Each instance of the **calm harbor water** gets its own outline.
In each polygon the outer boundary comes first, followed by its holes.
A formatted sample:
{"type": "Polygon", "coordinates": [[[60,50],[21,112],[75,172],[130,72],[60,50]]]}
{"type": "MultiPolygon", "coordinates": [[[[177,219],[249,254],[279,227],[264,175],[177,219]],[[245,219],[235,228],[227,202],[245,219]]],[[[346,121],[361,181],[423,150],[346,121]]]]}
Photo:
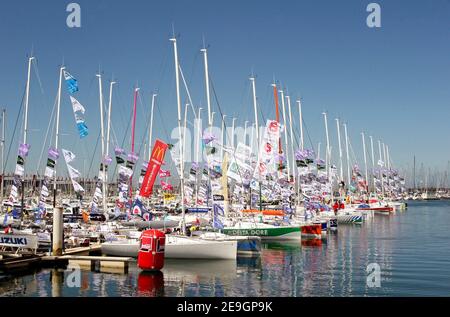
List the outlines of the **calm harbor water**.
{"type": "Polygon", "coordinates": [[[0,276],[0,296],[151,296],[450,296],[450,201],[430,201],[426,202],[409,202],[408,209],[391,216],[376,215],[361,226],[349,225],[339,225],[338,233],[329,235],[324,241],[304,241],[296,243],[267,243],[259,258],[240,258],[236,261],[167,261],[164,270],[158,274],[143,273],[134,265],[130,267],[128,274],[82,271],[79,287],[69,287],[67,282],[70,272],[45,269],[13,276],[0,276]],[[366,267],[372,263],[378,264],[381,271],[381,287],[368,287],[366,267]]]}

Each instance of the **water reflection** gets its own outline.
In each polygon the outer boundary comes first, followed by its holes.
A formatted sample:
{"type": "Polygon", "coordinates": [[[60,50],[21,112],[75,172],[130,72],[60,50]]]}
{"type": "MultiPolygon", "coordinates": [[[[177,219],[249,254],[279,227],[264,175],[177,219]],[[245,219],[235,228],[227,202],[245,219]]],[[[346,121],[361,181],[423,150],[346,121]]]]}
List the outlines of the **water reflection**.
{"type": "Polygon", "coordinates": [[[448,265],[450,254],[450,247],[448,242],[450,215],[447,211],[450,203],[441,204],[441,208],[422,206],[412,206],[405,212],[390,216],[375,215],[360,226],[350,225],[341,225],[337,233],[328,235],[326,239],[264,243],[260,257],[240,257],[235,261],[191,261],[167,260],[161,273],[144,273],[134,265],[130,266],[127,274],[119,274],[82,271],[80,287],[68,288],[66,281],[70,272],[62,270],[50,269],[13,276],[4,276],[0,280],[0,295],[5,296],[139,296],[147,297],[166,296],[365,296],[446,295],[450,293],[450,269],[448,265]],[[377,263],[381,270],[381,288],[370,288],[366,282],[367,275],[366,268],[370,263],[377,263]],[[439,239],[429,232],[435,232],[439,239]],[[441,221],[436,221],[435,217],[440,217],[441,221]]]}

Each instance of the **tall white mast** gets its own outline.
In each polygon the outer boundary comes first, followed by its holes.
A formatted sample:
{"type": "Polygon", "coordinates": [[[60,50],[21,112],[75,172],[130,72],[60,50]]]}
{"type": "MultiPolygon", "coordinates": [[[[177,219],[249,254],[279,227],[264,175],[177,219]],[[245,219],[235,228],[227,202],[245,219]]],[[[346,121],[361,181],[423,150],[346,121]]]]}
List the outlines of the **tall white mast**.
{"type": "Polygon", "coordinates": [[[373,180],[374,192],[376,195],[376,183],[375,178],[373,174],[375,167],[375,162],[374,151],[373,140],[372,136],[369,136],[370,140],[371,147],[371,151],[372,167],[372,176],[373,180]]]}
{"type": "Polygon", "coordinates": [[[286,149],[285,153],[287,165],[287,172],[288,180],[290,180],[290,162],[289,153],[288,142],[287,125],[286,108],[285,110],[284,92],[283,90],[279,90],[279,92],[281,95],[281,100],[283,116],[284,130],[285,147],[286,149]]]}
{"type": "Polygon", "coordinates": [[[23,143],[27,145],[28,120],[28,116],[29,100],[30,83],[31,73],[31,66],[32,62],[34,59],[34,57],[30,57],[28,63],[27,83],[26,86],[25,106],[24,128],[24,139],[23,143]]]}
{"type": "MultiPolygon", "coordinates": [[[[257,148],[259,148],[259,144],[260,140],[259,135],[259,127],[258,118],[257,105],[256,94],[255,79],[256,78],[252,77],[248,79],[250,80],[252,84],[252,88],[253,100],[254,111],[256,134],[257,148]]],[[[256,154],[259,155],[259,154],[260,153],[256,154]]]]}
{"type": "MultiPolygon", "coordinates": [[[[59,129],[60,113],[61,97],[62,83],[63,73],[65,69],[63,65],[60,69],[59,79],[58,92],[57,106],[56,121],[55,145],[55,149],[58,150],[59,140],[59,129]]],[[[57,183],[57,178],[56,167],[55,170],[54,176],[53,191],[53,207],[56,207],[56,203],[57,183]]]]}
{"type": "Polygon", "coordinates": [[[300,147],[302,151],[304,148],[304,144],[303,127],[303,119],[302,110],[301,101],[299,98],[297,101],[299,108],[299,115],[300,133],[300,147]]]}
{"type": "MultiPolygon", "coordinates": [[[[384,183],[382,175],[382,167],[385,165],[383,164],[380,165],[380,170],[379,174],[381,183],[382,191],[382,195],[384,199],[384,183]]],[[[382,141],[378,140],[379,154],[379,159],[382,163],[382,155],[381,146],[381,142],[382,141]]]]}
{"type": "Polygon", "coordinates": [[[203,52],[204,60],[205,83],[206,89],[207,106],[208,112],[208,125],[211,130],[212,124],[212,117],[211,110],[210,95],[209,78],[208,63],[207,50],[205,47],[200,51],[203,52]]]}
{"type": "MultiPolygon", "coordinates": [[[[384,166],[386,166],[386,169],[388,165],[387,160],[386,151],[386,147],[384,143],[382,143],[383,154],[384,162],[384,166]]],[[[387,189],[388,192],[389,190],[389,178],[386,172],[386,179],[387,185],[386,183],[387,187],[384,190],[385,194],[387,189]]],[[[386,193],[389,194],[389,193],[390,192],[386,193]]]]}
{"type": "Polygon", "coordinates": [[[149,151],[148,156],[150,161],[152,149],[152,142],[153,124],[154,110],[155,102],[157,94],[155,93],[153,94],[152,95],[151,112],[151,116],[149,136],[149,151]]]}
{"type": "Polygon", "coordinates": [[[225,120],[226,116],[225,113],[222,117],[221,128],[221,140],[222,144],[221,153],[221,160],[223,160],[224,155],[225,137],[225,120]]]}
{"type": "MultiPolygon", "coordinates": [[[[191,105],[188,103],[185,104],[184,117],[183,134],[184,138],[183,139],[183,152],[185,151],[186,147],[186,138],[187,122],[187,117],[188,107],[191,105]]],[[[183,166],[185,162],[183,160],[182,162],[183,166]]]]}
{"type": "Polygon", "coordinates": [[[110,134],[111,119],[112,105],[112,89],[114,84],[116,84],[115,80],[110,83],[109,98],[108,112],[107,125],[107,131],[106,150],[106,155],[109,155],[110,134]]]}
{"type": "Polygon", "coordinates": [[[231,141],[231,146],[234,152],[235,140],[234,142],[235,138],[235,122],[237,118],[233,118],[232,123],[231,141]]]}
{"type": "Polygon", "coordinates": [[[196,140],[197,138],[196,145],[196,151],[195,162],[198,163],[199,163],[199,148],[201,140],[201,112],[202,108],[201,107],[198,109],[197,128],[197,133],[196,140]]]}
{"type": "MultiPolygon", "coordinates": [[[[172,38],[169,40],[173,42],[174,56],[175,72],[176,86],[177,104],[178,116],[178,125],[180,137],[180,157],[181,163],[184,159],[182,146],[184,137],[182,134],[181,123],[181,102],[179,84],[179,71],[178,58],[177,45],[176,38],[172,38]]],[[[185,217],[184,194],[184,163],[181,164],[180,179],[180,184],[182,215],[182,232],[184,233],[186,232],[185,223],[185,217]]],[[[208,107],[209,105],[209,85],[207,81],[207,83],[208,107]]],[[[207,74],[207,69],[205,69],[205,73],[207,74]]],[[[205,56],[205,61],[207,61],[206,58],[205,56]]],[[[208,119],[211,120],[211,118],[208,119]]]]}
{"type": "MultiPolygon", "coordinates": [[[[202,108],[201,107],[198,109],[197,128],[196,145],[195,161],[199,166],[199,147],[201,139],[201,112],[202,108]]],[[[199,180],[198,173],[198,171],[202,169],[198,168],[197,167],[196,182],[196,199],[195,204],[198,204],[199,180]]]]}
{"type": "MultiPolygon", "coordinates": [[[[255,78],[250,76],[249,80],[251,81],[252,85],[253,103],[254,109],[256,137],[257,144],[256,147],[257,159],[257,163],[259,160],[259,148],[260,144],[259,127],[258,121],[257,104],[256,95],[255,78]]],[[[261,180],[260,173],[258,173],[258,178],[259,188],[261,192],[261,180]]],[[[262,205],[260,200],[260,209],[262,209],[262,205]]],[[[251,207],[251,196],[250,198],[250,209],[251,207]]],[[[252,133],[252,140],[253,138],[253,131],[252,133]]]]}
{"type": "Polygon", "coordinates": [[[103,212],[105,213],[107,212],[106,199],[106,173],[105,165],[103,161],[105,154],[105,145],[104,124],[103,98],[102,87],[102,78],[101,74],[97,74],[99,85],[99,103],[100,111],[101,139],[101,146],[102,152],[101,159],[103,175],[102,184],[102,192],[103,212]]]}
{"type": "Polygon", "coordinates": [[[244,139],[243,141],[244,145],[247,145],[247,127],[248,123],[247,119],[244,123],[244,139]]]}
{"type": "Polygon", "coordinates": [[[329,158],[329,152],[330,154],[329,140],[328,126],[327,117],[327,113],[325,112],[323,112],[325,126],[326,138],[326,168],[327,178],[329,178],[329,163],[330,165],[329,158]]]}
{"type": "Polygon", "coordinates": [[[288,107],[289,118],[290,132],[291,154],[292,164],[292,170],[294,185],[296,182],[296,174],[295,170],[296,170],[295,158],[294,147],[293,143],[294,143],[293,137],[293,133],[292,114],[290,97],[289,95],[286,96],[288,107]]]}
{"type": "Polygon", "coordinates": [[[366,184],[367,188],[366,189],[368,194],[368,187],[369,181],[368,176],[368,172],[367,159],[366,152],[365,135],[363,131],[361,134],[362,138],[363,148],[363,152],[365,168],[365,172],[366,184]]]}
{"type": "Polygon", "coordinates": [[[346,145],[346,150],[347,168],[347,179],[348,183],[347,188],[350,188],[351,179],[350,168],[349,150],[349,145],[347,129],[347,124],[345,123],[343,124],[344,128],[345,137],[346,145]]]}
{"type": "Polygon", "coordinates": [[[339,120],[340,119],[336,118],[337,129],[338,139],[339,150],[340,168],[340,179],[341,181],[344,179],[343,174],[343,166],[342,151],[341,140],[340,129],[340,125],[339,120]]]}
{"type": "MultiPolygon", "coordinates": [[[[107,127],[106,148],[106,156],[109,156],[110,134],[111,121],[112,103],[112,93],[113,85],[117,83],[115,81],[111,81],[110,83],[109,98],[108,110],[107,127]]],[[[105,197],[104,200],[104,209],[106,205],[106,196],[108,192],[108,173],[105,170],[104,174],[104,186],[103,184],[104,192],[103,197],[105,197]]],[[[106,170],[106,167],[103,169],[106,170]]],[[[106,208],[105,211],[106,213],[106,208]]]]}

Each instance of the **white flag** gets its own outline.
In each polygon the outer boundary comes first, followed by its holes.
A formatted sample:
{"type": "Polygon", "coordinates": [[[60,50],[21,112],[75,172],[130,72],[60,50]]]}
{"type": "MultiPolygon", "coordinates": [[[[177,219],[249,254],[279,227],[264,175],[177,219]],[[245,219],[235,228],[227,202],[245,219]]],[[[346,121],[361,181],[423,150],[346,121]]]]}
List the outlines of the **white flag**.
{"type": "Polygon", "coordinates": [[[75,192],[82,192],[86,191],[84,189],[79,183],[72,179],[72,182],[75,192]]]}
{"type": "Polygon", "coordinates": [[[68,163],[72,162],[75,158],[76,157],[75,154],[70,151],[63,149],[62,148],[63,155],[66,162],[67,163],[68,163]]]}
{"type": "Polygon", "coordinates": [[[77,101],[74,97],[70,96],[71,101],[74,113],[79,111],[83,114],[85,113],[85,109],[78,100],[77,101]]]}
{"type": "Polygon", "coordinates": [[[78,170],[74,168],[70,165],[67,164],[67,166],[70,178],[73,179],[75,179],[81,176],[81,174],[78,170]]]}

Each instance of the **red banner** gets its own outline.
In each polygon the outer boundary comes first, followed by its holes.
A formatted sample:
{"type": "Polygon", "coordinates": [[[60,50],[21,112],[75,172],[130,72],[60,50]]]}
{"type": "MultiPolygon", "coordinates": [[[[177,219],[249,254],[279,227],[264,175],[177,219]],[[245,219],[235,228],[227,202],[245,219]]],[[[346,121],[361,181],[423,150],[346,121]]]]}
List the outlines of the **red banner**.
{"type": "Polygon", "coordinates": [[[140,196],[145,197],[149,197],[152,193],[154,183],[159,171],[164,158],[165,153],[168,147],[168,145],[159,140],[156,140],[147,169],[146,173],[144,177],[140,191],[140,196]]]}

